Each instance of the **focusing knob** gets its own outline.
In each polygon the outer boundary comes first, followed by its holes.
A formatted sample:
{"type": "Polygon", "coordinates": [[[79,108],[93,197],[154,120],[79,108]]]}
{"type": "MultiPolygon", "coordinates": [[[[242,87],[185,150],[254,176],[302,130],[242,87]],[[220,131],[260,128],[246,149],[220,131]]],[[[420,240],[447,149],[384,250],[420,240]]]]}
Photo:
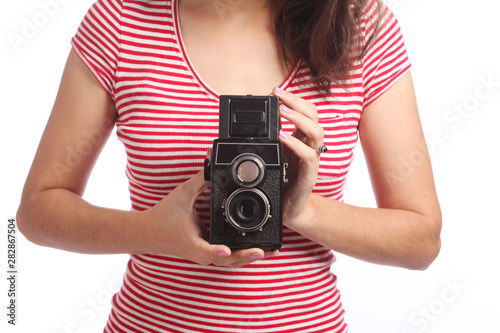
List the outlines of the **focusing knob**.
{"type": "Polygon", "coordinates": [[[210,181],[210,177],[211,161],[211,156],[208,156],[204,161],[204,180],[206,181],[210,181]]]}
{"type": "Polygon", "coordinates": [[[288,182],[288,179],[285,177],[287,176],[286,171],[288,167],[288,163],[284,163],[283,168],[283,182],[286,183],[288,182]]]}

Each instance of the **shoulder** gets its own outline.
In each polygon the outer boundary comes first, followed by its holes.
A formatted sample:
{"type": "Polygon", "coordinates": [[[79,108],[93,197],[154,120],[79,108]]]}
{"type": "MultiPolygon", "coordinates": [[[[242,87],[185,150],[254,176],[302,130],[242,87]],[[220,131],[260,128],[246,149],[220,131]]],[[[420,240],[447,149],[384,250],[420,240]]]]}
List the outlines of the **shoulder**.
{"type": "Polygon", "coordinates": [[[125,9],[139,9],[148,10],[148,9],[152,10],[163,9],[171,7],[172,3],[174,3],[174,0],[170,1],[160,0],[97,0],[92,7],[111,8],[121,11],[125,9]]]}
{"type": "Polygon", "coordinates": [[[125,25],[127,30],[143,27],[156,26],[156,27],[166,20],[170,22],[173,18],[173,9],[175,1],[153,0],[97,0],[88,11],[87,18],[91,18],[90,23],[94,22],[95,24],[100,26],[106,30],[110,29],[121,32],[125,25]]]}
{"type": "Polygon", "coordinates": [[[384,4],[378,0],[368,0],[359,21],[360,38],[362,53],[360,70],[362,70],[362,75],[364,94],[364,102],[363,106],[365,107],[385,92],[409,70],[411,65],[406,49],[405,43],[399,23],[393,12],[384,4]]]}
{"type": "Polygon", "coordinates": [[[359,24],[359,31],[362,36],[365,43],[369,42],[374,38],[379,38],[384,31],[390,30],[399,29],[397,18],[387,5],[379,0],[368,0],[364,6],[360,15],[359,24]]]}

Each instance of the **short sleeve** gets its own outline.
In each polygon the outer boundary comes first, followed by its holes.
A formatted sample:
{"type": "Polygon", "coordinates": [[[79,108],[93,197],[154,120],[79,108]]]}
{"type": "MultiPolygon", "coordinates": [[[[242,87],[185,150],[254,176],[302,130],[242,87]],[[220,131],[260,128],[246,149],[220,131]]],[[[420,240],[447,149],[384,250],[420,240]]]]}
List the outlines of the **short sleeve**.
{"type": "Polygon", "coordinates": [[[115,77],[120,49],[121,21],[122,4],[121,0],[97,0],[88,11],[71,42],[73,48],[80,58],[86,65],[107,92],[114,98],[115,77]]]}
{"type": "Polygon", "coordinates": [[[362,19],[362,30],[363,38],[366,44],[372,38],[369,44],[368,48],[363,57],[363,84],[364,100],[363,107],[368,105],[380,96],[402,77],[410,69],[411,65],[406,50],[400,26],[392,11],[384,5],[375,0],[371,0],[367,6],[362,19]]]}

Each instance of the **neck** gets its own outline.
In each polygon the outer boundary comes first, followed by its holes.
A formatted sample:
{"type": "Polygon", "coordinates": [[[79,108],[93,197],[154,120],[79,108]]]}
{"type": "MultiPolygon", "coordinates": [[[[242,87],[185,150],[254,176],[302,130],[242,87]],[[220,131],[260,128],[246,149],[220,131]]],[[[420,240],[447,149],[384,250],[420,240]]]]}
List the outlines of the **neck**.
{"type": "Polygon", "coordinates": [[[179,0],[182,5],[191,10],[202,11],[207,15],[223,20],[252,20],[257,18],[268,17],[270,13],[269,0],[179,0]]]}

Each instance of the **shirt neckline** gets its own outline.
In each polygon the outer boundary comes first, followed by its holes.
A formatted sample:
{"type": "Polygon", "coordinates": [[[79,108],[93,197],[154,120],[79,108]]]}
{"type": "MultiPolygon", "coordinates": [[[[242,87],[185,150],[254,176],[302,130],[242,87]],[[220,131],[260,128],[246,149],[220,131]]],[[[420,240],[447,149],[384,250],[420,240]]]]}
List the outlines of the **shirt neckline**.
{"type": "MultiPolygon", "coordinates": [[[[192,77],[195,82],[200,88],[209,98],[214,99],[218,101],[220,94],[203,80],[203,79],[196,70],[190,59],[184,44],[180,27],[179,10],[179,5],[178,7],[179,0],[171,0],[171,11],[173,15],[173,22],[175,34],[175,37],[181,51],[181,57],[184,62],[187,66],[192,77]]],[[[288,88],[290,84],[293,80],[300,66],[300,60],[297,60],[288,75],[282,83],[278,87],[284,90],[288,88]]]]}

